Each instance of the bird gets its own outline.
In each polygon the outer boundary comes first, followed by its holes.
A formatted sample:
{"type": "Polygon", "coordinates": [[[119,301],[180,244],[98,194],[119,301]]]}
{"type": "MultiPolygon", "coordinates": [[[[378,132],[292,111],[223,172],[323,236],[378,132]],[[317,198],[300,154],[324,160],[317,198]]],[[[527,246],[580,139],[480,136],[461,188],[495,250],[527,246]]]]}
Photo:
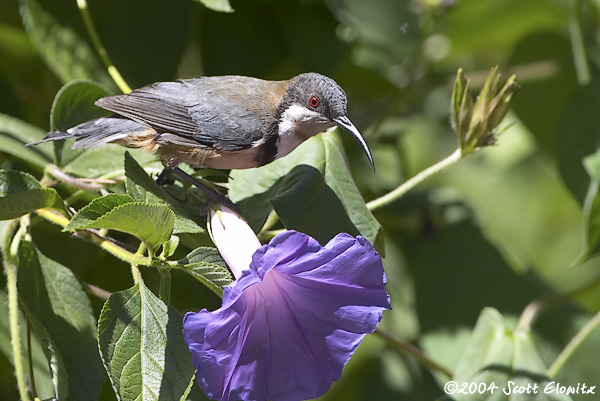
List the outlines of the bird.
{"type": "Polygon", "coordinates": [[[238,75],[210,76],[166,82],[156,82],[124,94],[108,96],[98,99],[94,104],[114,114],[88,121],[66,130],[49,132],[41,141],[30,144],[74,138],[73,148],[89,149],[109,143],[116,143],[129,148],[137,148],[158,154],[165,169],[183,178],[184,172],[177,167],[181,162],[196,167],[206,167],[218,169],[245,169],[263,166],[289,154],[304,141],[333,126],[338,126],[347,132],[360,144],[371,166],[375,170],[373,159],[367,144],[359,131],[348,118],[348,100],[345,92],[333,79],[318,73],[310,72],[298,75],[288,80],[272,81],[238,75]]]}

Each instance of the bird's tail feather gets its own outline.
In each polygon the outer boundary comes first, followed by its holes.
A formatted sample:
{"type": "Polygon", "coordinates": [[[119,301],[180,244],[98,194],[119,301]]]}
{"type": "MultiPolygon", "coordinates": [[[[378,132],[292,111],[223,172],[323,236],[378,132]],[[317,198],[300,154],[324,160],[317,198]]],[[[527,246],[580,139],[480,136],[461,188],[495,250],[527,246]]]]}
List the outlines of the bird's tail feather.
{"type": "Polygon", "coordinates": [[[28,143],[24,145],[26,147],[38,145],[38,144],[50,141],[60,140],[72,138],[72,135],[68,133],[60,131],[51,131],[41,140],[33,142],[28,143]]]}
{"type": "Polygon", "coordinates": [[[130,135],[135,135],[136,133],[147,132],[150,127],[146,125],[127,119],[115,116],[103,117],[88,121],[69,129],[65,132],[59,131],[53,131],[48,133],[45,138],[36,142],[26,144],[25,146],[32,146],[43,142],[75,138],[76,141],[72,148],[89,149],[124,138],[130,135]]]}

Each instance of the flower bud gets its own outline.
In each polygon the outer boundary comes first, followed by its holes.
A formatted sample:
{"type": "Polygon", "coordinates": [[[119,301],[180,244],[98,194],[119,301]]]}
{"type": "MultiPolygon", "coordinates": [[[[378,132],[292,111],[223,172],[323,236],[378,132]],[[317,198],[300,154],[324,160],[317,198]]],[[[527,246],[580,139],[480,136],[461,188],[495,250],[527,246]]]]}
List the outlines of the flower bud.
{"type": "Polygon", "coordinates": [[[458,70],[454,85],[450,110],[451,124],[459,139],[462,154],[466,155],[482,147],[494,144],[496,135],[493,131],[500,123],[510,108],[515,94],[518,88],[515,75],[512,75],[500,90],[500,76],[497,65],[491,70],[485,83],[475,102],[469,92],[470,81],[466,79],[462,70],[458,70]]]}

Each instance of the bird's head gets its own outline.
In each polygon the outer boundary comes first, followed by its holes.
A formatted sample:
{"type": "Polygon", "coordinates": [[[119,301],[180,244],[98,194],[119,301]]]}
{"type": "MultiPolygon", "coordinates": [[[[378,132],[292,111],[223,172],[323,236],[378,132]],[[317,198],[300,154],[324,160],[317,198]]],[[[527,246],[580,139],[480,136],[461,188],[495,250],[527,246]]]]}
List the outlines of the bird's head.
{"type": "Polygon", "coordinates": [[[289,82],[278,108],[278,113],[280,117],[280,125],[290,132],[294,132],[307,137],[315,135],[323,130],[336,125],[350,134],[361,146],[374,170],[373,158],[365,141],[360,133],[347,116],[348,108],[348,102],[346,94],[342,88],[332,79],[317,73],[305,73],[292,78],[289,82]]]}

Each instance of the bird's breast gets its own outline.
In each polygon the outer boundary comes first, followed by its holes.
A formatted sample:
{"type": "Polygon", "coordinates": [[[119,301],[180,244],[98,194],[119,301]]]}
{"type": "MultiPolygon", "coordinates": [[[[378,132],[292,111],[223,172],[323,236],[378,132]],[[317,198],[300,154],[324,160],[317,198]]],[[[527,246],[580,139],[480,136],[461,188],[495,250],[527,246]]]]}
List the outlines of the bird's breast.
{"type": "Polygon", "coordinates": [[[171,145],[161,146],[158,151],[163,164],[168,167],[176,166],[183,162],[187,163],[195,167],[206,167],[218,169],[246,169],[260,166],[260,164],[257,160],[258,148],[254,147],[242,150],[230,151],[220,150],[208,147],[192,147],[169,144],[171,145]]]}

